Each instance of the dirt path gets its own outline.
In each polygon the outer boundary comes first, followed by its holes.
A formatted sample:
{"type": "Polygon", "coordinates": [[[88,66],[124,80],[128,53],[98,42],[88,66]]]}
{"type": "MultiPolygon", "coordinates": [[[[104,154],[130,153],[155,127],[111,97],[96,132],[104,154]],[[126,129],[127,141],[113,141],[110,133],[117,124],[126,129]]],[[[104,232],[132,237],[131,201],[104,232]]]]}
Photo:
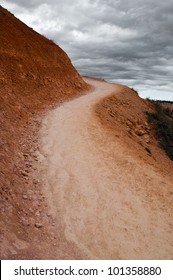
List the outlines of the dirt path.
{"type": "Polygon", "coordinates": [[[96,88],[92,93],[66,103],[52,111],[44,118],[41,133],[40,162],[45,189],[51,214],[61,220],[64,226],[64,232],[66,240],[73,242],[86,258],[93,259],[168,259],[173,257],[173,246],[172,225],[170,215],[165,211],[159,201],[151,201],[144,189],[149,187],[156,189],[157,185],[170,186],[170,181],[164,181],[151,166],[143,165],[135,159],[130,156],[121,143],[110,136],[105,134],[104,128],[99,124],[98,119],[94,116],[93,105],[103,97],[120,90],[119,86],[93,80],[86,80],[96,88]]]}

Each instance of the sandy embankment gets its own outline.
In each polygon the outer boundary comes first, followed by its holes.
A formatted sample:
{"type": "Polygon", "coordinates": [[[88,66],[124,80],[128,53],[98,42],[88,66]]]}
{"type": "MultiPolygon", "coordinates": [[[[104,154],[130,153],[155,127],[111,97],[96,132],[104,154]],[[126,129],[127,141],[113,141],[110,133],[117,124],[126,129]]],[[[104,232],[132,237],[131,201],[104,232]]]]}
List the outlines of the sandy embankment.
{"type": "Polygon", "coordinates": [[[123,139],[111,137],[111,135],[105,133],[104,128],[99,122],[94,113],[94,106],[101,98],[114,92],[118,94],[121,86],[85,79],[96,88],[92,93],[78,98],[62,105],[48,114],[44,119],[41,131],[40,162],[42,179],[44,183],[44,189],[50,209],[50,213],[57,219],[57,232],[58,230],[58,220],[61,219],[64,229],[64,233],[66,240],[73,242],[83,254],[83,258],[94,259],[166,259],[173,258],[173,242],[171,214],[163,210],[163,206],[160,201],[149,199],[149,195],[144,189],[155,189],[162,184],[164,188],[170,188],[171,182],[164,180],[155,169],[131,156],[122,144],[123,139]]]}

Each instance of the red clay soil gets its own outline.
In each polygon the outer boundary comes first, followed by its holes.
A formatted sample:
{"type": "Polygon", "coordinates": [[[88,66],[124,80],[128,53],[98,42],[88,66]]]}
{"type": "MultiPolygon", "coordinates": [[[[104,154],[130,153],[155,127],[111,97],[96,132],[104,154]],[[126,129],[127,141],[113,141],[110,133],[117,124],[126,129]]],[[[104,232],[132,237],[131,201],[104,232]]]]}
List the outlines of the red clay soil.
{"type": "MultiPolygon", "coordinates": [[[[82,79],[71,63],[66,53],[59,47],[51,41],[32,30],[6,10],[0,6],[0,24],[1,28],[0,37],[0,145],[0,226],[1,241],[0,254],[1,259],[38,259],[55,258],[53,247],[57,241],[54,237],[53,229],[54,223],[51,216],[46,214],[46,204],[37,178],[34,179],[31,173],[37,160],[35,153],[37,146],[37,132],[39,128],[40,120],[38,116],[49,108],[73,97],[81,94],[89,88],[89,87],[82,79]]],[[[68,250],[68,244],[62,242],[59,246],[59,258],[69,258],[68,250]]],[[[78,253],[71,249],[71,257],[78,258],[78,253]]],[[[61,231],[57,234],[61,237],[61,231]]]]}

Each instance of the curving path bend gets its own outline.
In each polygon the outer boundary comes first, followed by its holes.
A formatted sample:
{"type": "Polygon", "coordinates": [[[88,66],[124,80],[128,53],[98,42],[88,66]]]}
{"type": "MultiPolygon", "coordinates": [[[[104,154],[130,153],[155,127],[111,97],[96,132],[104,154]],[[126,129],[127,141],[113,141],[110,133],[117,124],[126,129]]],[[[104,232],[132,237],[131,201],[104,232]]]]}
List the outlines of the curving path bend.
{"type": "Polygon", "coordinates": [[[83,258],[94,259],[165,259],[173,257],[173,248],[170,244],[173,239],[170,229],[170,222],[164,212],[159,209],[159,205],[155,202],[151,207],[146,201],[144,197],[138,195],[139,183],[143,187],[150,185],[160,184],[162,180],[151,168],[144,165],[143,167],[134,159],[125,155],[127,154],[120,142],[106,135],[104,128],[99,122],[97,118],[94,114],[94,106],[101,98],[111,94],[113,92],[118,94],[120,90],[121,86],[98,81],[90,79],[85,79],[88,83],[92,84],[95,88],[92,92],[69,102],[63,104],[59,107],[53,110],[44,118],[41,131],[40,162],[44,184],[45,193],[49,204],[51,214],[55,217],[61,218],[63,225],[65,238],[76,245],[83,254],[83,258]]]}

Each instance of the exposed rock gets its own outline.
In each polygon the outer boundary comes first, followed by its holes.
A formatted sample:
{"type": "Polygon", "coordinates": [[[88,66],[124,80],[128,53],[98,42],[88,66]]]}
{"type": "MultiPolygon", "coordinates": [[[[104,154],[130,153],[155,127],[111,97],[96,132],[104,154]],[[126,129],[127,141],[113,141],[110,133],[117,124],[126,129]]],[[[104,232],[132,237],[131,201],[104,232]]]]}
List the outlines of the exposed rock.
{"type": "Polygon", "coordinates": [[[138,136],[142,136],[147,133],[146,132],[144,129],[136,129],[135,132],[138,136]]]}
{"type": "Polygon", "coordinates": [[[150,136],[146,134],[147,135],[143,135],[143,138],[146,143],[150,143],[150,136]]]}
{"type": "Polygon", "coordinates": [[[35,227],[38,228],[42,228],[43,226],[43,224],[41,223],[35,223],[35,227]]]}
{"type": "Polygon", "coordinates": [[[28,175],[29,174],[25,171],[21,171],[21,175],[25,176],[26,178],[28,175]]]}
{"type": "Polygon", "coordinates": [[[25,167],[26,166],[28,168],[32,167],[33,166],[32,163],[26,163],[25,167]]]}

